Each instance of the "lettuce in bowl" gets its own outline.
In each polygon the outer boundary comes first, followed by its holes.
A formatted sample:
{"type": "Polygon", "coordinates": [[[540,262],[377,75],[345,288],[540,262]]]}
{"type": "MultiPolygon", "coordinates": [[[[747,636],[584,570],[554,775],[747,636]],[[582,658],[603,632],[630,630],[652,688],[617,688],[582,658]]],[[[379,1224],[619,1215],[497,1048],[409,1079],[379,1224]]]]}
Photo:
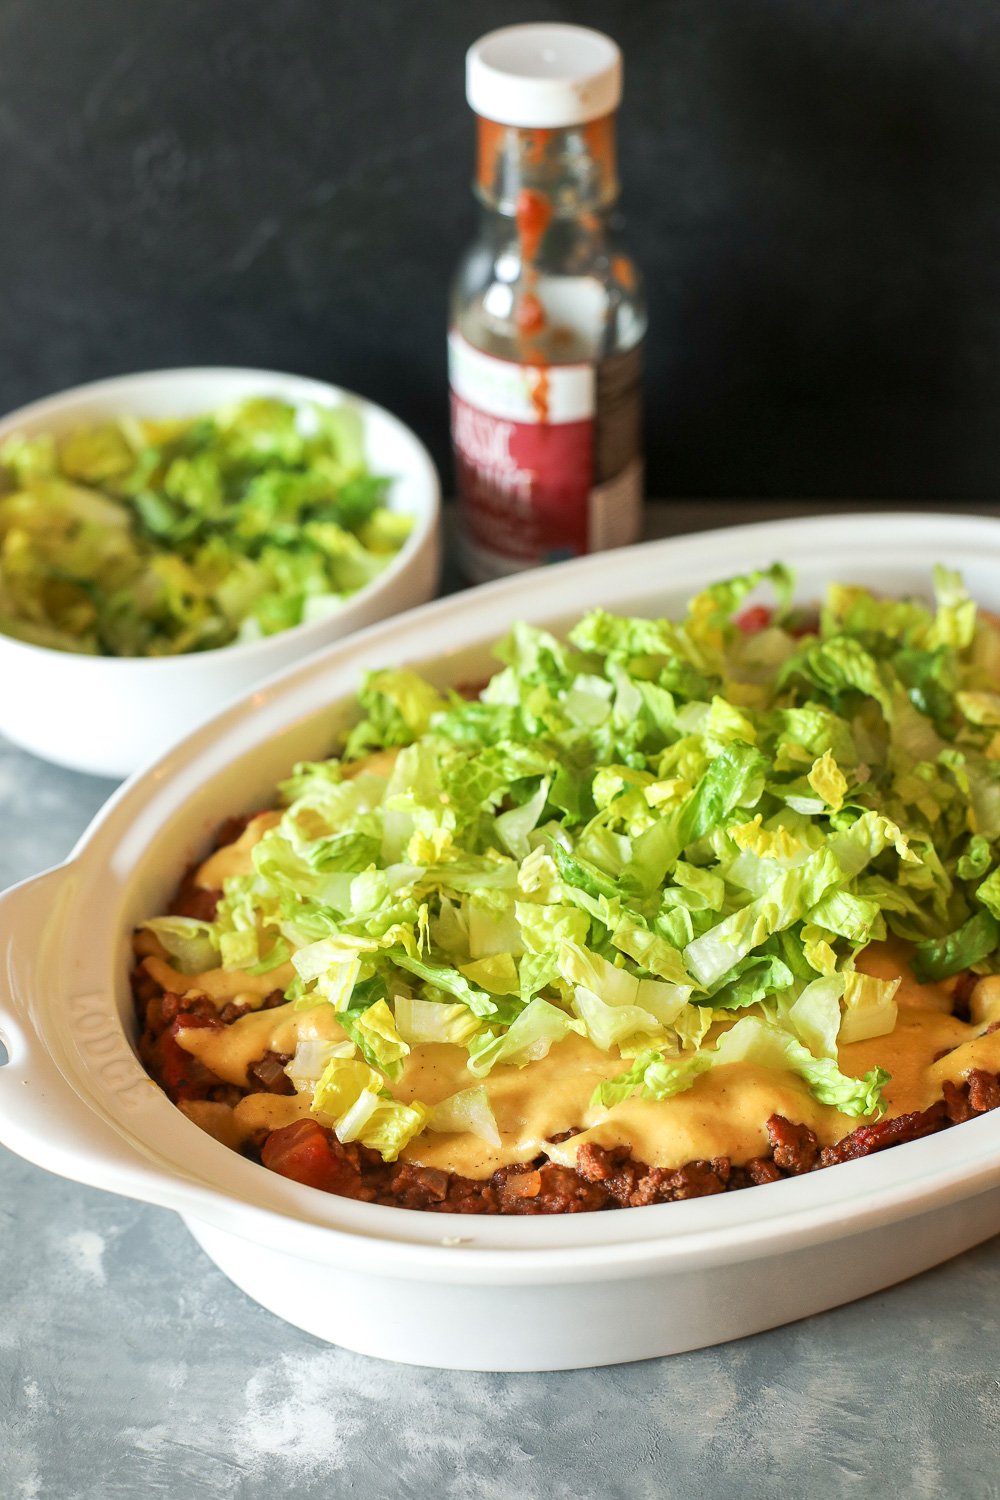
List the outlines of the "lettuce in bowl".
{"type": "Polygon", "coordinates": [[[335,612],[391,562],[411,531],[412,519],[385,507],[389,478],[371,473],[364,457],[362,417],[356,409],[254,396],[193,418],[157,421],[130,415],[62,435],[13,433],[0,446],[0,632],[29,643],[71,652],[120,657],[170,657],[260,639],[335,612]]]}

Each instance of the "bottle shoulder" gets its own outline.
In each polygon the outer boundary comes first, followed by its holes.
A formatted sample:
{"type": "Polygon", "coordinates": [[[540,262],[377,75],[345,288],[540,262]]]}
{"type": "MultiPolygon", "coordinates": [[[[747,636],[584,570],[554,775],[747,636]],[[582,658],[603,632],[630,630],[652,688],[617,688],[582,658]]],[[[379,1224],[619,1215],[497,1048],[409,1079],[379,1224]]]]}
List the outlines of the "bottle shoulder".
{"type": "Polygon", "coordinates": [[[570,221],[555,225],[546,238],[542,249],[529,261],[524,258],[519,237],[512,221],[497,218],[491,226],[469,240],[460,254],[453,278],[453,288],[482,289],[494,281],[513,286],[538,277],[587,277],[617,289],[621,294],[642,296],[643,277],[626,241],[618,232],[605,229],[599,233],[585,223],[570,221]]]}
{"type": "Polygon", "coordinates": [[[530,362],[568,363],[583,360],[591,361],[634,347],[645,336],[647,317],[643,281],[637,265],[625,247],[616,241],[607,244],[597,253],[556,264],[550,259],[529,268],[522,266],[515,244],[504,246],[481,239],[470,244],[459,261],[452,284],[451,325],[477,347],[504,357],[530,362]]]}

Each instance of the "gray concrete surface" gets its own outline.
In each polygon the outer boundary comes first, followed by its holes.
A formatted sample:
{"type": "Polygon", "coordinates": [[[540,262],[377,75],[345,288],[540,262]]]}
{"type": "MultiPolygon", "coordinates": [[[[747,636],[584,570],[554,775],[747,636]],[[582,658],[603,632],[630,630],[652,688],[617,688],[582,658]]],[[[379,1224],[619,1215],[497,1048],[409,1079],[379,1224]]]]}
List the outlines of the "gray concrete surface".
{"type": "MultiPolygon", "coordinates": [[[[887,1493],[900,1500],[997,1500],[1000,1495],[1000,1241],[995,1241],[909,1283],[848,1307],[738,1344],[635,1366],[548,1375],[475,1375],[390,1366],[323,1345],[253,1305],[212,1266],[173,1215],[52,1178],[0,1149],[0,1500],[280,1500],[666,1500],[864,1500],[887,1493]]],[[[0,887],[64,857],[113,784],[54,769],[0,741],[0,887]]]]}

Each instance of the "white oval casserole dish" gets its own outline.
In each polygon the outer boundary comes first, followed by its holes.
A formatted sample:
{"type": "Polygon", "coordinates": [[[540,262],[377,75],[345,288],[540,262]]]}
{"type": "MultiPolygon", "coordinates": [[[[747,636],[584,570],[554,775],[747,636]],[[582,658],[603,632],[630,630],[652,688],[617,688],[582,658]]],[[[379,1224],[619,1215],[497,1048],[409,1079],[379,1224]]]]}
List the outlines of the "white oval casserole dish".
{"type": "Polygon", "coordinates": [[[292,760],[324,755],[364,667],[422,661],[439,683],[481,676],[491,644],[518,617],[559,627],[593,605],[634,613],[674,613],[701,585],[779,558],[797,568],[800,599],[812,598],[833,578],[889,592],[925,592],[935,561],[963,570],[970,592],[986,606],[1000,609],[1000,520],[900,514],[784,522],[728,529],[588,558],[441,601],[336,645],[264,686],[197,731],[114,796],[65,864],[0,897],[0,1032],[11,1058],[0,1072],[0,1141],[27,1159],[73,1179],[178,1210],[207,1254],[256,1301],[319,1337],[371,1355],[428,1365],[485,1370],[557,1369],[635,1360],[738,1338],[839,1304],[906,1278],[1000,1231],[1000,1111],[912,1144],[815,1174],[720,1197],[599,1214],[531,1219],[452,1217],[346,1201],[269,1173],[202,1134],[149,1080],[135,1057],[128,977],[132,925],[163,906],[186,864],[201,853],[222,818],[263,805],[292,760]]]}

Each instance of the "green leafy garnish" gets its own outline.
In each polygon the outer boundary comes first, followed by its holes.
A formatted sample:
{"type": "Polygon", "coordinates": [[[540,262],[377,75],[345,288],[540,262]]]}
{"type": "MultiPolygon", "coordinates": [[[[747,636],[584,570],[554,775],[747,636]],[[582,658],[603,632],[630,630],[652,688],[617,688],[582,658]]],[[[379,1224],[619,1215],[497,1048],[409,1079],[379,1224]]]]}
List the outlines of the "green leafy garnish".
{"type": "MultiPolygon", "coordinates": [[[[338,758],[298,765],[282,784],[285,812],[253,850],[254,874],[229,880],[214,925],[172,919],[150,925],[182,967],[194,967],[217,951],[231,968],[293,955],[296,1006],[332,1005],[350,1039],[349,1052],[305,1049],[295,1064],[297,1087],[315,1087],[314,1108],[348,1138],[394,1153],[418,1129],[473,1130],[492,1142],[497,1132],[487,1097],[494,1071],[527,1067],[557,1049],[566,1069],[608,1062],[590,1108],[608,1110],[635,1095],[655,1103],[693,1086],[708,1069],[743,1061],[800,1079],[817,1100],[853,1117],[880,1113],[887,1074],[876,1066],[859,1079],[842,1067],[844,1044],[885,1036],[896,1026],[896,983],[862,974],[854,962],[867,944],[893,935],[915,945],[914,973],[924,981],[1000,969],[1000,630],[977,615],[955,576],[939,575],[935,603],[880,599],[861,588],[832,587],[816,619],[789,611],[789,575],[777,567],[705,590],[681,622],[588,614],[564,640],[520,623],[497,649],[503,666],[474,699],[440,691],[408,669],[370,673],[338,758]],[[412,1047],[463,1048],[470,1084],[434,1111],[392,1100],[412,1047]],[[766,581],[778,591],[778,610],[746,631],[732,614],[766,581]]],[[[21,453],[22,466],[45,466],[45,454],[21,453]]],[[[206,480],[204,511],[217,503],[206,480]]]]}
{"type": "Polygon", "coordinates": [[[256,398],[193,419],[153,422],[129,418],[55,438],[14,435],[0,445],[0,631],[30,643],[78,652],[119,656],[165,656],[251,641],[330,614],[386,568],[410,534],[411,518],[386,508],[389,479],[368,472],[360,414],[354,407],[295,406],[276,399],[256,398]]]}

